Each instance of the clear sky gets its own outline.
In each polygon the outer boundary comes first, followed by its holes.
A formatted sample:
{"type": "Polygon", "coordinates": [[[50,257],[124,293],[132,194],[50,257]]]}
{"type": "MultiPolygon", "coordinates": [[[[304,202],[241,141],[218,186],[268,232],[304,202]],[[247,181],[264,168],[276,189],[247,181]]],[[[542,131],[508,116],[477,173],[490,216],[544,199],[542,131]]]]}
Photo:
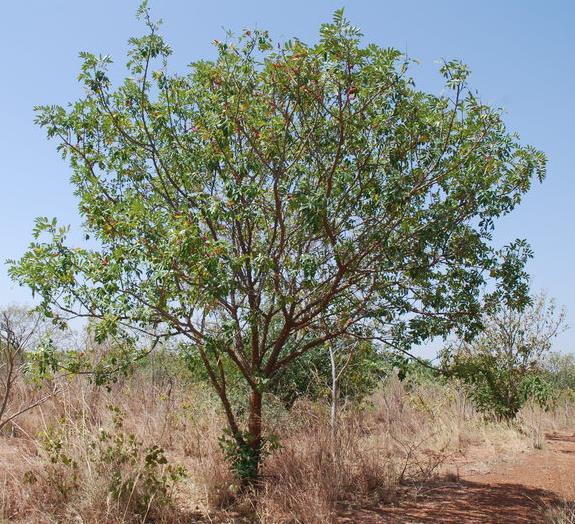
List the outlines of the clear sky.
{"type": "MultiPolygon", "coordinates": [[[[544,150],[549,158],[548,179],[534,188],[521,207],[500,224],[496,241],[502,244],[517,237],[528,238],[536,254],[529,267],[534,290],[544,289],[566,307],[572,328],[560,338],[555,348],[575,352],[575,286],[574,269],[575,181],[571,159],[575,151],[575,6],[574,0],[484,0],[475,3],[456,0],[291,0],[285,1],[257,0],[149,0],[154,17],[164,19],[163,31],[175,51],[170,69],[181,70],[191,61],[213,56],[212,40],[223,37],[225,28],[237,32],[249,26],[269,29],[276,38],[285,39],[295,36],[307,41],[316,40],[319,24],[330,19],[334,10],[343,6],[352,22],[362,28],[366,41],[398,48],[421,62],[412,72],[420,88],[437,91],[440,87],[436,60],[462,58],[473,71],[471,82],[484,101],[505,108],[508,127],[519,133],[524,141],[544,150]]],[[[68,169],[42,131],[33,125],[33,105],[71,102],[83,94],[76,80],[80,62],[77,54],[83,50],[112,55],[121,74],[128,38],[143,31],[135,16],[138,0],[50,0],[3,0],[0,26],[0,192],[0,261],[21,256],[30,240],[34,216],[58,216],[61,222],[79,225],[68,169]]],[[[9,282],[4,265],[0,265],[0,304],[32,302],[28,291],[9,282]]]]}

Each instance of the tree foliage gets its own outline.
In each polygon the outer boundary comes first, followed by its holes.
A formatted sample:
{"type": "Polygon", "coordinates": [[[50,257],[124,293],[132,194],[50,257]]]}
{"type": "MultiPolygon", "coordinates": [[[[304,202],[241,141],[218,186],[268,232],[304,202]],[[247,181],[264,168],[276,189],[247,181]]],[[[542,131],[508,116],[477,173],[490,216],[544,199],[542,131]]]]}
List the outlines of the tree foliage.
{"type": "MultiPolygon", "coordinates": [[[[354,347],[351,356],[345,344],[336,354],[336,364],[339,369],[346,368],[342,374],[339,386],[340,393],[343,400],[358,402],[374,391],[380,381],[393,371],[393,362],[389,354],[378,351],[374,345],[366,342],[362,342],[354,347]]],[[[330,355],[328,348],[322,346],[303,355],[281,373],[277,380],[271,384],[270,391],[289,406],[298,398],[303,396],[314,399],[321,399],[325,400],[329,398],[332,378],[331,373],[330,355]]]]}
{"type": "Polygon", "coordinates": [[[178,335],[196,347],[210,380],[222,401],[232,433],[240,446],[248,444],[229,402],[224,360],[235,366],[250,389],[249,446],[256,448],[262,444],[261,395],[291,362],[337,337],[370,338],[406,351],[415,343],[456,330],[464,337],[477,332],[481,318],[480,295],[488,278],[498,279],[497,293],[521,301],[527,287],[523,264],[531,252],[524,241],[514,241],[502,250],[492,246],[491,235],[496,219],[512,211],[531,184],[532,178],[545,176],[545,157],[537,150],[524,146],[505,128],[500,111],[486,105],[467,87],[468,69],[458,61],[445,62],[440,70],[445,80],[445,93],[438,96],[418,90],[409,74],[410,61],[395,49],[362,44],[362,34],[337,11],[331,23],[322,24],[318,43],[309,45],[297,39],[276,46],[265,31],[248,31],[215,44],[218,58],[194,62],[184,74],[171,74],[166,63],[171,52],[144,7],[140,10],[149,32],[130,41],[127,78],[116,86],[108,74],[111,58],[85,53],[79,78],[87,94],[69,107],[39,106],[37,121],[58,144],[69,164],[89,246],[70,247],[66,240],[67,229],[46,218],[38,218],[30,250],[10,268],[12,276],[42,297],[42,309],[52,316],[57,305],[59,318],[82,316],[99,319],[99,336],[114,334],[126,326],[161,336],[178,335]]]}
{"type": "Polygon", "coordinates": [[[566,389],[571,389],[575,394],[575,357],[574,353],[564,354],[556,352],[551,352],[544,360],[543,365],[546,377],[554,386],[556,388],[561,390],[566,389]]]}
{"type": "Polygon", "coordinates": [[[533,298],[531,304],[520,310],[504,305],[497,312],[487,315],[484,322],[486,328],[479,337],[470,344],[462,341],[447,349],[444,354],[445,364],[450,372],[461,378],[469,385],[471,394],[479,407],[502,418],[513,418],[527,399],[532,398],[544,405],[552,396],[553,388],[545,370],[548,356],[554,339],[566,328],[564,310],[557,308],[554,300],[548,298],[542,293],[533,298]]]}
{"type": "Polygon", "coordinates": [[[32,396],[22,395],[22,390],[27,378],[30,382],[34,377],[32,370],[30,355],[50,337],[54,336],[54,329],[43,315],[18,306],[12,306],[0,310],[0,432],[17,417],[43,403],[59,391],[58,385],[54,382],[51,392],[46,392],[41,396],[32,396]]]}

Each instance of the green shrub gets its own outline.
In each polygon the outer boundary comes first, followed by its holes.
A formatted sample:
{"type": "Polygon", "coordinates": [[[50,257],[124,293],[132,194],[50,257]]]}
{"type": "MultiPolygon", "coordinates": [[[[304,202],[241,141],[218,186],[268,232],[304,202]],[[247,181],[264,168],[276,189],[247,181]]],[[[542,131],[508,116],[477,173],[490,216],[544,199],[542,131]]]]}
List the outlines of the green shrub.
{"type": "Polygon", "coordinates": [[[548,380],[559,390],[569,389],[575,392],[575,354],[564,354],[553,352],[548,355],[543,364],[544,371],[548,380]]]}
{"type": "Polygon", "coordinates": [[[105,494],[104,499],[113,502],[115,509],[124,516],[129,515],[141,522],[155,513],[162,513],[173,504],[172,497],[173,487],[187,475],[184,466],[169,463],[164,450],[158,445],[147,446],[133,434],[123,431],[123,412],[115,406],[107,406],[113,417],[113,427],[109,430],[102,428],[96,433],[80,434],[73,428],[68,428],[62,425],[43,433],[43,444],[53,467],[49,472],[50,481],[66,500],[85,498],[84,490],[94,483],[104,486],[105,494]],[[88,464],[88,468],[80,469],[80,462],[88,464]],[[90,478],[84,478],[88,470],[90,478]]]}
{"type": "Polygon", "coordinates": [[[480,409],[493,414],[498,418],[512,419],[527,400],[532,399],[545,407],[553,400],[555,393],[552,382],[545,371],[544,361],[551,349],[553,339],[565,329],[565,311],[557,308],[554,301],[543,294],[531,297],[529,305],[519,309],[510,305],[501,304],[483,316],[484,330],[478,338],[471,342],[460,340],[443,351],[443,365],[450,374],[459,378],[468,386],[470,394],[480,409]]]}

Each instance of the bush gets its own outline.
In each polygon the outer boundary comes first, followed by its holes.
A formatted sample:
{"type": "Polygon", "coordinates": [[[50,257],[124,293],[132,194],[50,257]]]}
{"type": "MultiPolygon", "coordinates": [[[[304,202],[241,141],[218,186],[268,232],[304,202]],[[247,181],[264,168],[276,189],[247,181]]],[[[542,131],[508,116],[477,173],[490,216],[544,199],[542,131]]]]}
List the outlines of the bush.
{"type": "Polygon", "coordinates": [[[542,364],[548,381],[552,383],[556,389],[562,390],[569,389],[575,392],[575,355],[571,354],[563,354],[555,352],[551,352],[542,364]]]}
{"type": "Polygon", "coordinates": [[[87,497],[86,489],[96,489],[97,496],[92,499],[92,504],[97,505],[97,498],[107,501],[105,513],[121,516],[122,522],[147,522],[149,518],[156,522],[166,522],[161,515],[168,515],[173,505],[172,494],[174,486],[187,475],[184,466],[169,463],[164,450],[158,445],[147,446],[133,434],[123,431],[123,411],[109,404],[108,409],[112,415],[113,421],[111,430],[101,428],[98,433],[78,434],[75,428],[62,424],[44,432],[42,438],[44,448],[48,455],[51,466],[48,470],[49,481],[59,492],[65,501],[78,503],[87,497]],[[87,470],[81,466],[80,461],[88,464],[87,470]]]}
{"type": "MultiPolygon", "coordinates": [[[[328,348],[323,346],[305,354],[290,367],[285,370],[270,386],[269,391],[281,400],[289,408],[298,398],[305,397],[313,400],[328,399],[331,393],[331,366],[328,348]]],[[[372,393],[383,379],[390,374],[393,368],[393,363],[389,354],[379,352],[371,343],[361,343],[355,348],[349,365],[342,375],[339,385],[339,392],[342,399],[349,401],[360,401],[372,393]]],[[[336,356],[336,364],[339,370],[349,356],[349,351],[337,351],[336,356]]]]}
{"type": "Polygon", "coordinates": [[[500,306],[495,312],[484,315],[484,332],[471,343],[460,340],[443,351],[443,365],[450,374],[459,378],[467,385],[470,394],[480,409],[493,414],[499,418],[512,419],[528,399],[533,399],[543,406],[547,405],[554,397],[554,389],[544,370],[544,361],[550,350],[553,339],[565,329],[565,314],[563,310],[557,311],[554,301],[547,298],[543,293],[532,298],[531,304],[520,310],[507,305],[500,306]]]}

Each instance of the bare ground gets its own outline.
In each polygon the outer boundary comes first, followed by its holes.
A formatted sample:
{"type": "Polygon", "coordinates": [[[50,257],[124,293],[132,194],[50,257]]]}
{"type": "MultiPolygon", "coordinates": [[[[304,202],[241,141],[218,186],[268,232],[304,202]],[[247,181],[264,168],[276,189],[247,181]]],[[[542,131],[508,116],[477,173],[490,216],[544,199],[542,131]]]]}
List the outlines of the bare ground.
{"type": "Polygon", "coordinates": [[[488,473],[477,472],[472,462],[453,464],[459,471],[459,477],[454,475],[423,485],[402,488],[401,502],[395,506],[381,505],[368,508],[348,508],[342,511],[336,521],[341,524],[354,522],[371,523],[459,523],[480,524],[495,523],[504,524],[545,523],[544,513],[547,509],[565,502],[575,501],[575,432],[554,432],[546,435],[544,449],[518,455],[513,460],[498,464],[488,473]]]}

